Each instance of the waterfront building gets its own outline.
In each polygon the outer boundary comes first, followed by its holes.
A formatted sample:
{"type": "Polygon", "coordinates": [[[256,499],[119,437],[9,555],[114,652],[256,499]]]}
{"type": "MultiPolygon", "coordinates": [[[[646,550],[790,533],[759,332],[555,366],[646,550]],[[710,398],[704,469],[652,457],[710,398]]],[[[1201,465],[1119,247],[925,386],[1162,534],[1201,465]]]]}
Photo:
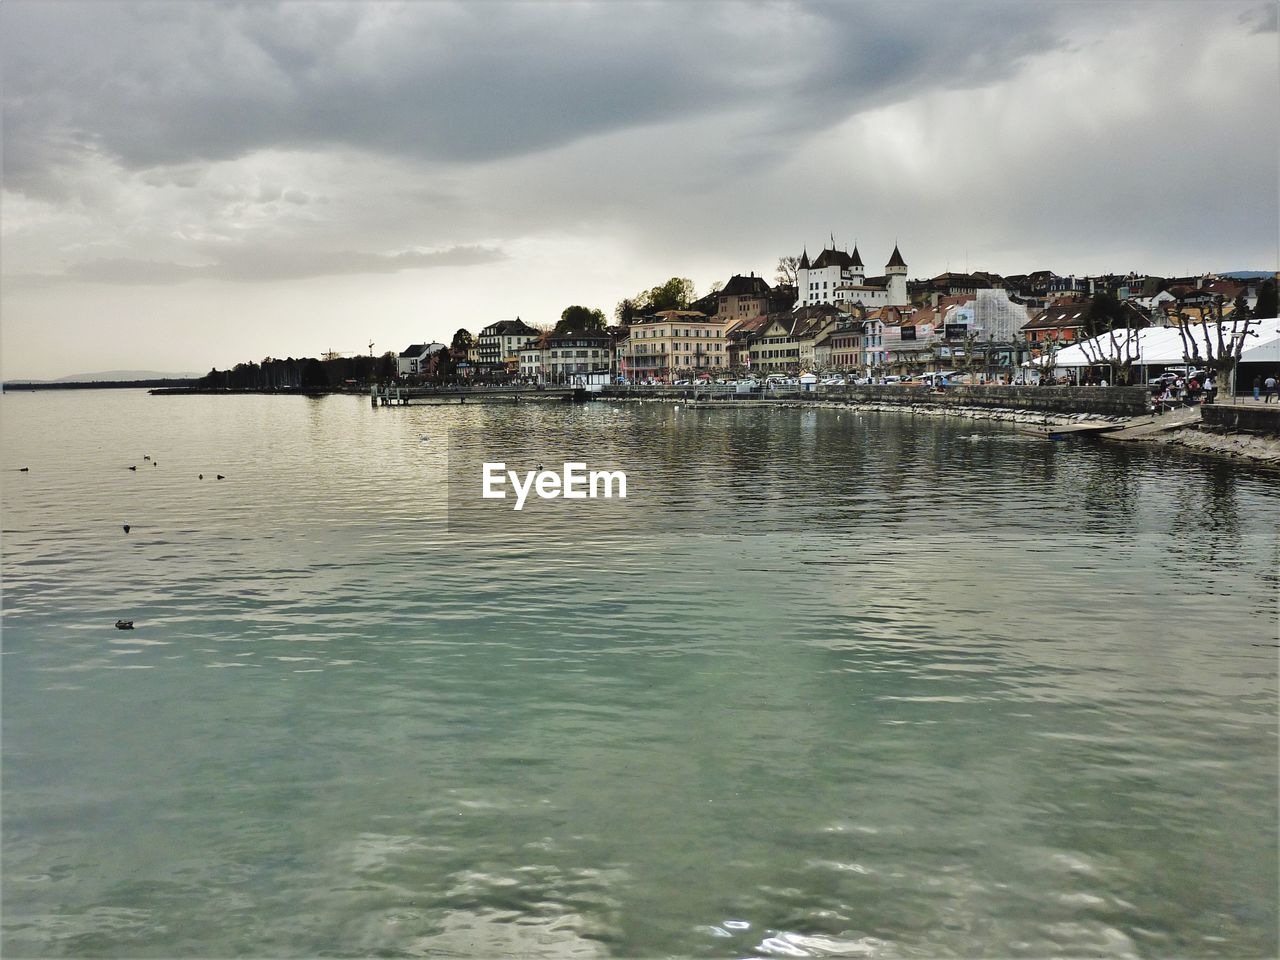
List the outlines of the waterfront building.
{"type": "Polygon", "coordinates": [[[832,304],[823,304],[799,308],[793,312],[780,312],[767,315],[749,337],[748,366],[753,372],[778,373],[794,372],[811,367],[816,363],[817,344],[847,316],[832,304]]]}
{"type": "Polygon", "coordinates": [[[549,333],[545,333],[528,341],[518,350],[518,376],[521,381],[529,383],[546,383],[546,371],[543,364],[546,347],[546,342],[549,337],[549,333]]]}
{"type": "Polygon", "coordinates": [[[615,366],[615,343],[613,335],[604,331],[574,332],[570,331],[559,335],[545,333],[527,342],[518,352],[518,375],[522,381],[543,384],[571,383],[591,377],[592,382],[606,382],[613,377],[615,366]]]}
{"type": "Polygon", "coordinates": [[[832,332],[829,340],[827,368],[842,372],[859,372],[862,344],[861,325],[850,323],[832,332]]]}
{"type": "Polygon", "coordinates": [[[667,310],[633,321],[621,360],[620,373],[630,379],[661,378],[725,370],[729,363],[725,334],[728,324],[717,316],[710,316],[696,310],[667,310]]]}
{"type": "Polygon", "coordinates": [[[859,303],[867,307],[892,305],[906,306],[910,303],[907,286],[907,266],[896,244],[886,266],[884,275],[868,278],[856,244],[852,253],[826,248],[811,263],[804,250],[797,271],[798,298],[795,309],[823,304],[852,305],[859,303]]]}
{"type": "Polygon", "coordinates": [[[412,344],[404,350],[400,352],[397,358],[397,376],[401,378],[415,377],[429,373],[434,358],[441,351],[447,349],[443,343],[432,342],[412,344]]]}
{"type": "Polygon", "coordinates": [[[885,346],[884,321],[879,310],[868,313],[862,323],[863,336],[862,341],[862,364],[865,371],[869,374],[882,372],[887,358],[885,346]]]}
{"type": "Polygon", "coordinates": [[[732,370],[751,370],[750,346],[760,332],[769,322],[770,314],[765,314],[731,325],[726,331],[726,341],[727,367],[732,370]]]}
{"type": "Polygon", "coordinates": [[[506,369],[513,372],[519,369],[519,349],[532,338],[536,338],[540,332],[517,318],[513,320],[502,320],[484,327],[477,336],[474,357],[469,356],[472,362],[490,370],[506,369]]]}

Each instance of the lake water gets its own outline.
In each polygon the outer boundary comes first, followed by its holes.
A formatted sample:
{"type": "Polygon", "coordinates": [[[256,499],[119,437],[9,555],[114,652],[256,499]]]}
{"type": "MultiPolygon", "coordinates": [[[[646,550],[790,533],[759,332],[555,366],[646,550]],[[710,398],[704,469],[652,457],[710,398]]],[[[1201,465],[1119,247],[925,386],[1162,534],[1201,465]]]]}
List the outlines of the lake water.
{"type": "Polygon", "coordinates": [[[363,398],[151,397],[133,391],[6,394],[0,401],[3,472],[3,955],[128,957],[407,956],[660,957],[1273,956],[1277,954],[1277,638],[1280,494],[1276,475],[1158,448],[1027,438],[997,425],[834,410],[688,410],[660,404],[372,408],[363,398]],[[575,455],[628,470],[628,500],[477,505],[479,459],[495,451],[527,466],[575,455]]]}

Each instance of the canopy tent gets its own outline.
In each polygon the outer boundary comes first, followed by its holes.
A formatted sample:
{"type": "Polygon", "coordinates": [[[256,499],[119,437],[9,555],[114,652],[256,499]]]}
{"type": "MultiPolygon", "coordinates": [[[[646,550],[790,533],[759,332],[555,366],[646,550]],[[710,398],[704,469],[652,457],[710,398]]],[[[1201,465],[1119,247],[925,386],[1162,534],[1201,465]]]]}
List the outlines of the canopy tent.
{"type": "MultiPolygon", "coordinates": [[[[1183,331],[1176,327],[1121,328],[1061,349],[1051,356],[1045,355],[1028,361],[1024,366],[1045,367],[1051,360],[1053,368],[1081,368],[1128,361],[1133,366],[1165,366],[1205,360],[1218,353],[1218,323],[1188,324],[1183,331]],[[1192,341],[1199,350],[1187,351],[1192,341]]],[[[1240,358],[1241,363],[1264,362],[1280,362],[1280,319],[1272,318],[1249,322],[1247,340],[1240,358]]],[[[1244,322],[1227,320],[1222,323],[1222,341],[1227,342],[1244,328],[1244,322]]]]}

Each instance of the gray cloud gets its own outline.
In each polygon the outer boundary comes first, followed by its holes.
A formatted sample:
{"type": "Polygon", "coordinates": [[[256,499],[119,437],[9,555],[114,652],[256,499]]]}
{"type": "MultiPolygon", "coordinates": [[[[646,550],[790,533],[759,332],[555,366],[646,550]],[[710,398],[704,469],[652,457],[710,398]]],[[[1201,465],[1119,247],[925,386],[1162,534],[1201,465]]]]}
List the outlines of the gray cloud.
{"type": "Polygon", "coordinates": [[[543,150],[605,132],[765,105],[765,127],[787,132],[825,128],[864,108],[938,84],[988,83],[1008,75],[1020,57],[1062,41],[1054,28],[1060,9],[1047,4],[772,5],[714,4],[450,4],[368,5],[174,3],[132,5],[67,3],[5,5],[5,167],[11,188],[48,192],[50,170],[86,151],[97,151],[135,169],[233,158],[258,149],[347,147],[446,162],[483,162],[543,150]]]}
{"type": "MultiPolygon", "coordinates": [[[[187,265],[173,262],[122,258],[98,258],[72,264],[63,276],[69,279],[86,282],[131,285],[165,285],[203,279],[266,282],[307,279],[327,275],[396,273],[401,271],[445,267],[470,266],[498,262],[506,258],[500,250],[475,246],[466,246],[434,251],[408,251],[392,254],[381,254],[346,251],[294,251],[287,249],[250,248],[228,251],[216,262],[204,265],[187,265]]],[[[27,279],[34,282],[48,282],[60,279],[59,275],[38,275],[27,279]]]]}

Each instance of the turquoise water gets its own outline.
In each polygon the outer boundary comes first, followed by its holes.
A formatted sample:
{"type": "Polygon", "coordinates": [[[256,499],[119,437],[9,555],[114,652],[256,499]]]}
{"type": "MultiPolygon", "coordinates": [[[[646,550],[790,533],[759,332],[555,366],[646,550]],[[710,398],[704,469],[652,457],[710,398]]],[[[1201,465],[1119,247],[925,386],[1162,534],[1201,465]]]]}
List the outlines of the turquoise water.
{"type": "Polygon", "coordinates": [[[8,956],[1120,956],[1274,956],[1277,952],[1277,475],[1156,448],[1034,440],[997,426],[846,411],[685,410],[661,404],[373,408],[363,398],[149,397],[139,392],[11,393],[0,399],[3,515],[3,955],[8,956]],[[479,509],[464,480],[494,451],[530,467],[575,455],[628,470],[629,499],[479,509]]]}

